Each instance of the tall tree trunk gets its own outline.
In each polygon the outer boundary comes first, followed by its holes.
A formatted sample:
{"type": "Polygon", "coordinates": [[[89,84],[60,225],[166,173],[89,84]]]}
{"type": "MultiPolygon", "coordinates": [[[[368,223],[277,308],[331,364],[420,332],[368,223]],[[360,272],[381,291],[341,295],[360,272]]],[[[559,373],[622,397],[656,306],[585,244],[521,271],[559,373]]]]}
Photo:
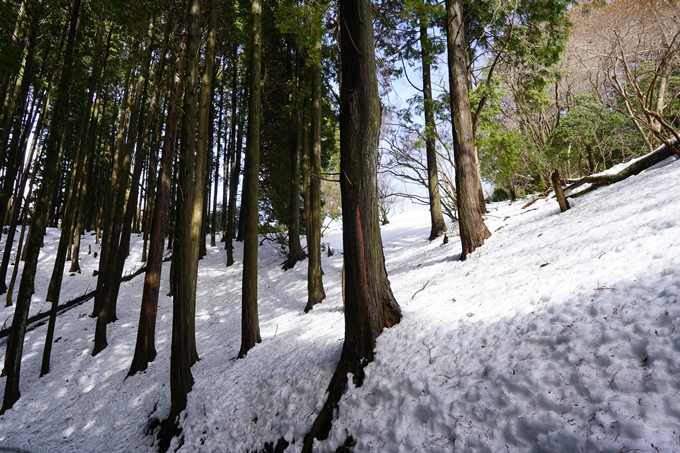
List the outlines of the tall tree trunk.
{"type": "MultiPolygon", "coordinates": [[[[212,161],[214,168],[213,179],[214,181],[212,197],[212,204],[210,238],[210,243],[211,247],[216,247],[217,217],[217,202],[219,183],[220,158],[222,151],[222,135],[223,123],[224,95],[222,87],[220,87],[220,96],[218,116],[218,125],[216,147],[214,158],[212,161]]],[[[223,208],[226,203],[227,197],[223,197],[223,208]]],[[[227,156],[225,151],[225,161],[226,163],[227,156]]],[[[225,175],[225,180],[229,178],[225,175]]]]}
{"type": "MultiPolygon", "coordinates": [[[[309,198],[310,202],[308,216],[307,244],[309,256],[308,269],[308,301],[304,311],[308,312],[326,297],[323,287],[321,261],[321,211],[320,194],[321,158],[321,67],[314,63],[311,70],[312,93],[311,140],[309,187],[309,198]]],[[[321,61],[321,41],[316,44],[316,60],[321,61]]]]}
{"type": "Polygon", "coordinates": [[[156,355],[155,342],[155,331],[164,246],[164,232],[168,214],[173,159],[176,147],[178,124],[181,106],[179,105],[183,87],[186,46],[186,33],[181,33],[182,39],[176,54],[173,79],[167,115],[164,142],[162,150],[160,174],[157,181],[156,196],[151,227],[149,251],[142,295],[139,325],[134,355],[128,376],[147,369],[148,363],[154,360],[156,355]]]}
{"type": "Polygon", "coordinates": [[[261,81],[262,13],[261,0],[253,0],[251,12],[251,37],[249,73],[250,81],[250,92],[248,114],[248,123],[242,203],[241,208],[241,216],[245,216],[244,221],[244,256],[242,286],[242,340],[238,357],[242,359],[256,343],[261,342],[258,315],[258,237],[259,215],[258,208],[261,107],[261,81]]]}
{"type": "Polygon", "coordinates": [[[7,377],[1,414],[10,409],[20,396],[19,387],[20,370],[23,345],[39,253],[48,219],[52,197],[54,191],[59,163],[60,147],[68,118],[69,106],[69,90],[76,50],[76,33],[80,11],[81,0],[75,0],[72,7],[66,52],[56,102],[53,113],[50,133],[48,139],[41,185],[27,244],[27,255],[19,290],[16,307],[6,351],[7,360],[6,365],[7,377]]]}
{"type": "Polygon", "coordinates": [[[420,33],[421,55],[423,82],[423,90],[425,125],[425,138],[427,161],[429,202],[430,208],[431,228],[429,240],[433,240],[443,233],[446,229],[442,211],[439,189],[437,156],[435,143],[436,133],[435,129],[434,108],[432,95],[431,74],[431,44],[428,35],[428,28],[426,18],[423,16],[420,17],[420,33]]]}
{"type": "Polygon", "coordinates": [[[231,117],[229,147],[228,151],[231,162],[229,172],[230,177],[225,238],[225,246],[227,258],[227,267],[234,264],[233,249],[233,240],[235,236],[236,228],[235,222],[236,200],[241,162],[241,150],[237,143],[237,126],[239,122],[237,117],[238,95],[238,64],[237,47],[234,47],[233,58],[232,88],[231,107],[231,117]]]}
{"type": "Polygon", "coordinates": [[[118,248],[120,231],[120,216],[122,209],[118,210],[120,193],[125,191],[129,174],[129,158],[126,154],[127,150],[125,140],[130,110],[130,79],[132,74],[130,69],[125,82],[125,91],[120,111],[120,116],[113,160],[113,166],[109,192],[105,201],[105,207],[101,214],[104,216],[103,225],[102,244],[94,306],[94,315],[97,319],[95,331],[95,338],[92,356],[96,355],[107,347],[106,327],[109,322],[115,321],[115,314],[111,312],[109,291],[113,274],[116,266],[116,257],[118,248]]]}
{"type": "Polygon", "coordinates": [[[310,207],[310,140],[309,136],[310,122],[311,98],[306,95],[303,103],[301,133],[301,144],[302,166],[302,181],[303,203],[303,207],[305,231],[307,242],[310,242],[308,237],[310,229],[309,217],[310,207]]]}
{"type": "MultiPolygon", "coordinates": [[[[37,40],[43,4],[41,0],[35,6],[31,23],[24,67],[18,82],[18,90],[13,111],[13,121],[7,123],[12,124],[12,135],[6,156],[5,169],[2,187],[0,191],[0,218],[3,226],[6,217],[9,198],[14,192],[14,188],[18,186],[17,175],[20,168],[23,155],[20,151],[20,146],[22,134],[22,125],[28,100],[29,89],[33,81],[35,54],[35,48],[37,40]]],[[[6,289],[3,278],[0,282],[0,294],[4,294],[6,289]]],[[[24,127],[30,128],[31,125],[27,122],[24,127]]],[[[0,166],[4,163],[0,160],[0,166]]],[[[2,232],[0,228],[0,237],[2,232]]]]}
{"type": "Polygon", "coordinates": [[[303,260],[306,256],[302,248],[300,239],[300,147],[298,130],[300,126],[300,88],[295,74],[300,68],[293,72],[293,66],[299,59],[293,58],[293,53],[289,48],[288,76],[292,87],[289,96],[289,102],[292,108],[288,120],[288,142],[290,161],[290,185],[291,187],[289,205],[288,246],[289,250],[287,259],[283,264],[283,269],[286,270],[293,268],[297,262],[303,260]]]}
{"type": "Polygon", "coordinates": [[[397,324],[401,318],[401,311],[392,293],[386,271],[379,225],[377,185],[377,168],[381,113],[377,82],[371,4],[371,0],[339,0],[341,32],[340,38],[342,59],[340,112],[341,185],[343,216],[343,236],[345,277],[345,339],[339,363],[328,387],[328,398],[305,439],[302,452],[311,452],[314,439],[325,439],[331,427],[333,414],[347,385],[348,373],[352,373],[355,386],[362,386],[365,366],[373,360],[376,340],[383,330],[397,324]]]}
{"type": "Polygon", "coordinates": [[[463,14],[462,0],[446,0],[447,40],[451,110],[453,121],[454,156],[456,170],[455,174],[461,243],[462,247],[461,260],[464,260],[491,235],[482,218],[483,202],[480,198],[481,182],[474,143],[474,138],[468,88],[468,61],[467,42],[463,14]]]}
{"type": "Polygon", "coordinates": [[[201,19],[200,0],[187,0],[188,33],[187,46],[187,63],[182,140],[180,151],[180,187],[179,208],[176,227],[177,242],[173,251],[173,260],[176,267],[173,283],[173,322],[170,373],[171,403],[170,413],[161,426],[161,437],[159,448],[161,452],[167,451],[171,438],[178,433],[177,417],[186,407],[188,394],[191,390],[194,382],[190,367],[198,358],[195,348],[195,331],[193,318],[198,261],[198,238],[201,228],[205,171],[204,166],[204,155],[197,155],[197,139],[196,135],[197,127],[198,75],[201,19]]]}

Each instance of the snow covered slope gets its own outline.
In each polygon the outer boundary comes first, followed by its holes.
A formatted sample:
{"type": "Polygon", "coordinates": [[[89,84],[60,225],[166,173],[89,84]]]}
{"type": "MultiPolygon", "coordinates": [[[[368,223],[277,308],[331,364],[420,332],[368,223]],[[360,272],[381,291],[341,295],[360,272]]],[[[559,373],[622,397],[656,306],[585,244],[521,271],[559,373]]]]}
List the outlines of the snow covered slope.
{"type": "MultiPolygon", "coordinates": [[[[403,321],[379,337],[375,362],[367,365],[364,386],[346,390],[328,440],[315,444],[315,452],[334,451],[351,434],[358,452],[475,452],[680,451],[680,200],[678,196],[680,160],[572,201],[572,209],[560,214],[556,200],[543,200],[522,211],[521,203],[492,205],[486,222],[494,235],[463,263],[454,226],[448,244],[427,241],[429,213],[416,210],[395,216],[383,230],[386,262],[393,290],[404,312],[403,321]]],[[[240,344],[240,265],[226,269],[223,249],[208,247],[208,255],[200,262],[196,328],[200,361],[192,370],[196,382],[181,422],[184,436],[180,451],[244,452],[284,438],[295,442],[287,451],[296,452],[324,400],[324,393],[340,354],[344,328],[340,288],[341,254],[323,258],[327,299],[307,315],[302,312],[306,302],[306,261],[287,272],[279,270],[284,256],[267,242],[260,249],[260,323],[263,341],[242,360],[235,360],[240,344]]],[[[20,401],[0,419],[0,447],[14,446],[36,451],[155,451],[152,437],[144,434],[149,418],[164,418],[169,410],[169,359],[171,324],[171,298],[160,297],[157,358],[147,372],[125,379],[133,352],[143,279],[139,277],[120,288],[119,320],[109,328],[109,348],[94,358],[90,356],[94,331],[91,301],[59,317],[50,375],[38,379],[45,326],[27,333],[20,401]]],[[[63,301],[95,287],[90,267],[82,275],[66,276],[63,301]]],[[[41,299],[47,286],[38,282],[33,311],[49,308],[41,299]]],[[[49,278],[52,256],[41,257],[41,283],[49,278]]],[[[322,239],[342,251],[341,232],[335,231],[322,239]]],[[[48,251],[58,237],[52,232],[45,245],[48,251]]],[[[94,267],[93,255],[84,255],[83,262],[94,267]]],[[[10,322],[12,309],[3,309],[2,317],[10,322]]],[[[140,266],[134,254],[128,267],[140,266]]]]}

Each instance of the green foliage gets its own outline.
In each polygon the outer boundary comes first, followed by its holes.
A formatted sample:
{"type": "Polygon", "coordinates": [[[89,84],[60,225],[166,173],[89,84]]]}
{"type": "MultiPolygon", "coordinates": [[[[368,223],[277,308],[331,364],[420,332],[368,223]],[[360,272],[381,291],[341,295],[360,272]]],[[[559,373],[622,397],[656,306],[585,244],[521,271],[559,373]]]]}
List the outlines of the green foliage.
{"type": "Polygon", "coordinates": [[[621,162],[637,156],[645,152],[645,145],[631,120],[619,113],[602,105],[598,100],[592,97],[581,97],[576,99],[575,105],[564,116],[557,127],[552,132],[546,152],[550,160],[568,176],[582,176],[603,170],[621,162]]]}
{"type": "Polygon", "coordinates": [[[14,2],[8,2],[4,1],[0,3],[0,77],[5,77],[18,74],[21,65],[22,51],[20,43],[14,44],[12,40],[12,36],[17,18],[17,12],[14,7],[14,2]]]}

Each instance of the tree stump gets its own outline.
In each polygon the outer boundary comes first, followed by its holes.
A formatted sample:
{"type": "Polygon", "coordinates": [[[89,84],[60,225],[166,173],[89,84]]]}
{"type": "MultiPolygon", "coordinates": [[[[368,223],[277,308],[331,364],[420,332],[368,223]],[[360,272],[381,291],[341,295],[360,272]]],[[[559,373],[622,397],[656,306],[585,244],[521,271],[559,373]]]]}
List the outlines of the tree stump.
{"type": "Polygon", "coordinates": [[[551,176],[552,182],[556,197],[560,206],[561,212],[564,212],[570,208],[569,204],[564,194],[561,184],[561,179],[559,173],[557,169],[555,169],[551,176]]]}

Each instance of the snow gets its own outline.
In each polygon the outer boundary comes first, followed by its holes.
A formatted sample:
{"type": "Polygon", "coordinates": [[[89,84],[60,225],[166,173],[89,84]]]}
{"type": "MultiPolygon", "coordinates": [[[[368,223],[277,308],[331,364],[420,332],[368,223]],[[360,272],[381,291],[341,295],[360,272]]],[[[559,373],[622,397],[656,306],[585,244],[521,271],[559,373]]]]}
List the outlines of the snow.
{"type": "MultiPolygon", "coordinates": [[[[571,210],[561,214],[555,200],[540,200],[523,211],[521,202],[492,204],[486,222],[493,235],[462,263],[455,225],[449,227],[450,242],[429,241],[428,211],[411,211],[396,215],[382,231],[388,274],[404,316],[400,324],[382,333],[362,387],[349,386],[340,403],[329,438],[315,444],[315,451],[332,452],[351,435],[357,452],[475,452],[680,451],[680,204],[677,194],[680,164],[678,160],[573,200],[571,210]]],[[[260,249],[259,307],[262,341],[243,359],[235,360],[240,346],[241,245],[237,243],[235,267],[226,268],[224,249],[208,247],[208,255],[200,262],[196,316],[197,345],[201,359],[192,369],[195,384],[181,422],[183,439],[172,444],[182,452],[250,451],[283,437],[293,443],[287,451],[296,452],[325,400],[325,391],[341,352],[344,327],[340,286],[342,235],[336,228],[323,238],[337,253],[322,258],[327,299],[306,315],[306,261],[283,273],[281,252],[267,241],[260,249]]],[[[31,451],[156,451],[149,419],[166,417],[170,407],[169,366],[172,300],[166,296],[169,263],[165,263],[157,328],[157,357],[146,372],[125,379],[133,355],[141,297],[142,276],[122,284],[118,306],[119,320],[108,328],[109,347],[96,357],[91,356],[95,321],[90,316],[92,300],[59,316],[50,375],[38,378],[46,326],[27,332],[21,374],[21,398],[0,420],[0,448],[16,447],[31,451]]],[[[89,232],[84,238],[81,274],[65,275],[61,303],[95,288],[96,259],[86,249],[99,250],[89,232]]],[[[50,308],[43,300],[53,262],[59,232],[50,230],[41,258],[31,314],[50,308]]],[[[139,267],[141,238],[135,237],[126,273],[139,267]]],[[[2,309],[4,324],[10,325],[13,308],[2,309]]]]}

